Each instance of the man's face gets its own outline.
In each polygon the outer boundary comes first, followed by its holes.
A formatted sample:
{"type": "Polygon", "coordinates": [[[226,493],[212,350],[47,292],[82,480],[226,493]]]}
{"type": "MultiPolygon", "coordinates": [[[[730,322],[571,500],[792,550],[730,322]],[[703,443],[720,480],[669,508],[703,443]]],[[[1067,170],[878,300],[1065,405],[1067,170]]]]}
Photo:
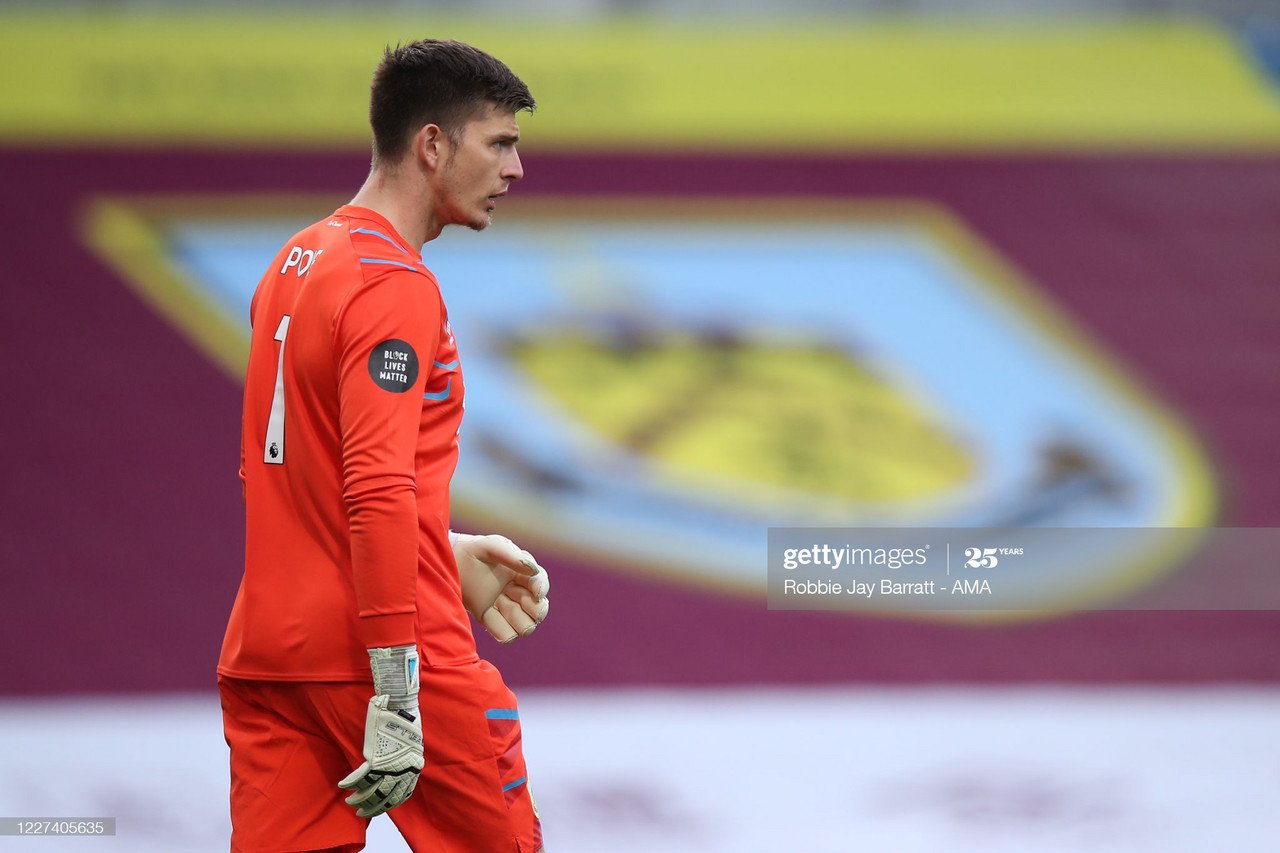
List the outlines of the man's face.
{"type": "Polygon", "coordinates": [[[513,112],[490,106],[481,115],[465,124],[454,140],[450,140],[435,185],[436,214],[440,225],[461,224],[478,231],[486,227],[490,222],[497,198],[505,194],[510,184],[523,176],[523,170],[516,148],[519,137],[519,129],[513,112]]]}

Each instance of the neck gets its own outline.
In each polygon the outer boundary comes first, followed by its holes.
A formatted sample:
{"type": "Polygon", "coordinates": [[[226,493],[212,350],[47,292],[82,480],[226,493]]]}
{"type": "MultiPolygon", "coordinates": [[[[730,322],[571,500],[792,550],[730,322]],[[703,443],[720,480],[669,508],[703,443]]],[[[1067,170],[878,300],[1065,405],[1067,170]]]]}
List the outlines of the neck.
{"type": "Polygon", "coordinates": [[[430,213],[429,191],[417,171],[404,168],[390,169],[375,166],[362,186],[349,203],[370,209],[383,216],[410,245],[420,251],[422,246],[439,235],[441,228],[430,213]]]}

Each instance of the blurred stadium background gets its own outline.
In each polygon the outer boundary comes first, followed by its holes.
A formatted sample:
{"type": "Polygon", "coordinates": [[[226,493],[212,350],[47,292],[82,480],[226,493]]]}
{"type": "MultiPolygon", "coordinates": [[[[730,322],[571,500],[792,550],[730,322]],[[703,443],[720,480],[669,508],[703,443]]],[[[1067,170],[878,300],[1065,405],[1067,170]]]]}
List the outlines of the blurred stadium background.
{"type": "MultiPolygon", "coordinates": [[[[345,3],[50,2],[0,5],[0,181],[7,195],[0,252],[5,331],[3,560],[0,678],[0,815],[119,817],[115,840],[4,839],[6,849],[225,850],[227,771],[212,670],[241,567],[242,508],[235,474],[248,293],[280,240],[348,198],[367,172],[364,95],[382,46],[429,35],[468,39],[502,57],[531,84],[541,109],[523,122],[526,175],[483,238],[448,232],[425,255],[442,280],[468,367],[469,393],[455,528],[506,532],[536,552],[554,576],[553,613],[538,634],[510,649],[481,644],[521,694],[533,780],[552,851],[1274,851],[1280,832],[1280,614],[1260,603],[1276,590],[1236,586],[1222,604],[1160,595],[1192,574],[1211,586],[1234,567],[1191,554],[1090,583],[1088,609],[1010,623],[768,611],[764,598],[765,528],[778,524],[1059,525],[1273,528],[1280,517],[1280,334],[1280,13],[1264,0],[725,2],[587,0],[345,3]]],[[[370,850],[404,849],[385,819],[373,823],[370,850]]],[[[1278,566],[1265,550],[1250,567],[1265,580],[1278,566]]]]}

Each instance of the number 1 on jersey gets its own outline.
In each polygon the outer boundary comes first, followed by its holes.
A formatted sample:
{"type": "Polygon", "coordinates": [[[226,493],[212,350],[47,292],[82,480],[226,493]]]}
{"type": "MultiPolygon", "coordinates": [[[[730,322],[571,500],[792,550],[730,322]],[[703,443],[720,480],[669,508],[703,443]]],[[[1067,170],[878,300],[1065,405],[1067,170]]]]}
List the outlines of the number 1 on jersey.
{"type": "Polygon", "coordinates": [[[279,343],[278,365],[272,405],[269,414],[264,447],[264,463],[280,465],[284,463],[285,390],[284,385],[284,355],[285,341],[290,322],[290,315],[283,315],[273,339],[279,343]]]}

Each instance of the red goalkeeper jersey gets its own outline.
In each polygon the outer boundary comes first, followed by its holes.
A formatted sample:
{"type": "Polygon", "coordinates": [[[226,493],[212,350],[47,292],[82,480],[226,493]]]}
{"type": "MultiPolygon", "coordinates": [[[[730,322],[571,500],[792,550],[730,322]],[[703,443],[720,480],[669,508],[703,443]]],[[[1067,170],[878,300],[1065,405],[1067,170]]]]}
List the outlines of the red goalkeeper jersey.
{"type": "Polygon", "coordinates": [[[218,671],[232,677],[262,680],[365,680],[371,676],[366,648],[418,643],[425,667],[475,660],[476,651],[448,538],[450,480],[456,465],[464,388],[459,359],[438,284],[421,259],[384,218],[370,210],[348,205],[296,235],[283,247],[258,285],[251,305],[252,335],[244,398],[241,466],[247,514],[245,570],[224,640],[218,671]]]}

